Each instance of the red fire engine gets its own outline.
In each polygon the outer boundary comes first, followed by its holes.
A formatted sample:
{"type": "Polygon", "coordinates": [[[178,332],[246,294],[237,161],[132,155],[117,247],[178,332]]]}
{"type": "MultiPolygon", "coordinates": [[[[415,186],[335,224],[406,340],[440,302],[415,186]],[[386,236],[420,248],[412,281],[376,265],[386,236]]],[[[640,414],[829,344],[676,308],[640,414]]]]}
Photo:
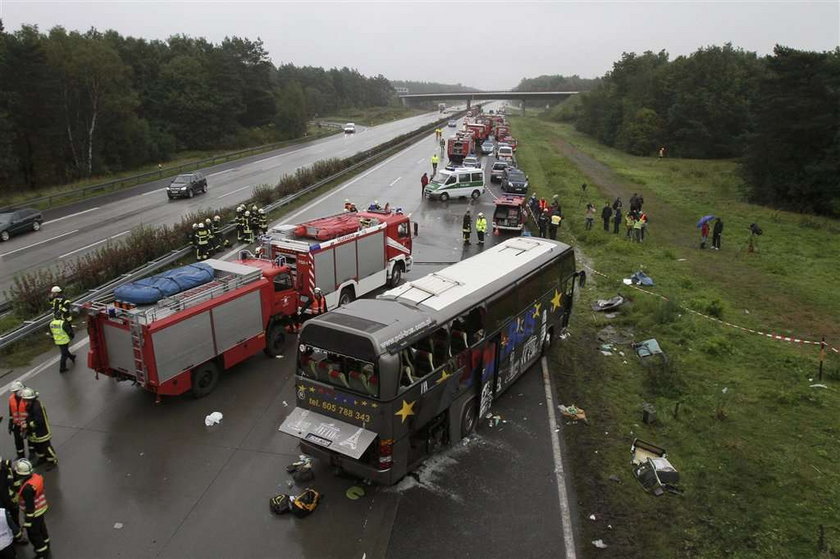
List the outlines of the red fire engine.
{"type": "Polygon", "coordinates": [[[474,152],[475,141],[472,130],[468,131],[460,131],[448,139],[447,144],[447,154],[449,161],[457,165],[461,164],[466,156],[474,152]]]}
{"type": "Polygon", "coordinates": [[[98,373],[122,380],[131,380],[157,395],[179,395],[191,390],[195,397],[207,395],[215,388],[221,372],[262,351],[271,356],[279,355],[285,341],[284,326],[287,319],[297,313],[299,298],[292,286],[290,268],[268,260],[248,259],[232,262],[211,259],[203,261],[213,269],[213,279],[209,282],[165,298],[152,305],[132,306],[118,302],[85,304],[82,308],[87,314],[90,343],[87,366],[98,373]]]}
{"type": "Polygon", "coordinates": [[[411,254],[412,250],[411,223],[409,217],[398,210],[392,211],[387,204],[383,208],[374,204],[365,211],[344,213],[317,219],[297,225],[282,225],[269,230],[264,246],[265,254],[272,259],[282,258],[291,271],[293,284],[301,297],[312,297],[315,287],[319,288],[326,297],[327,309],[335,308],[387,284],[395,287],[400,281],[403,273],[410,271],[412,262],[411,254]]]}
{"type": "Polygon", "coordinates": [[[473,132],[473,136],[476,144],[479,144],[488,138],[490,134],[490,130],[488,126],[482,122],[472,122],[465,125],[467,129],[473,132]]]}

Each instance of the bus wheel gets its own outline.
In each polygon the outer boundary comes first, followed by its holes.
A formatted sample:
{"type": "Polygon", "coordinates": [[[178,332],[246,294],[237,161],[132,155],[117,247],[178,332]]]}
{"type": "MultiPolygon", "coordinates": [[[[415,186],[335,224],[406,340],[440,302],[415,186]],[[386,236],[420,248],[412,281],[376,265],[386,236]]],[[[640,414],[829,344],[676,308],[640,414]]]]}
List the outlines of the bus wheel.
{"type": "Polygon", "coordinates": [[[461,425],[461,438],[466,437],[474,431],[477,423],[478,405],[477,399],[473,397],[464,407],[461,416],[460,427],[461,425]]]}
{"type": "Polygon", "coordinates": [[[278,323],[274,323],[269,327],[266,339],[266,346],[264,349],[264,354],[271,358],[275,358],[282,353],[282,349],[285,343],[285,335],[282,326],[278,323]]]}
{"type": "Polygon", "coordinates": [[[353,289],[348,287],[343,289],[340,295],[339,300],[339,306],[343,306],[348,304],[355,299],[355,295],[353,289]]]}
{"type": "Polygon", "coordinates": [[[192,375],[192,394],[194,398],[201,398],[211,393],[215,388],[218,382],[220,374],[218,367],[214,362],[208,362],[193,370],[192,375]]]}
{"type": "Polygon", "coordinates": [[[390,283],[390,287],[397,287],[401,280],[402,271],[403,265],[399,262],[394,265],[391,277],[390,283]]]}

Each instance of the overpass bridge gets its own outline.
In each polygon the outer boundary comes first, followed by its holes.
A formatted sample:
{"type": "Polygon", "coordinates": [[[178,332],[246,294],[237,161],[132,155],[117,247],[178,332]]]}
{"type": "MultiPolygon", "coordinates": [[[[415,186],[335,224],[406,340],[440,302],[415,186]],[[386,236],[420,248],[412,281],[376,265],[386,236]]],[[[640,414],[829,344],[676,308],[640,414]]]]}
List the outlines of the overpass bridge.
{"type": "Polygon", "coordinates": [[[409,93],[402,93],[398,95],[404,106],[410,106],[412,101],[430,101],[453,100],[466,101],[469,109],[472,101],[487,100],[520,100],[525,101],[532,100],[559,101],[564,100],[579,93],[575,91],[550,91],[546,92],[512,91],[479,91],[477,92],[450,92],[413,94],[409,93]]]}

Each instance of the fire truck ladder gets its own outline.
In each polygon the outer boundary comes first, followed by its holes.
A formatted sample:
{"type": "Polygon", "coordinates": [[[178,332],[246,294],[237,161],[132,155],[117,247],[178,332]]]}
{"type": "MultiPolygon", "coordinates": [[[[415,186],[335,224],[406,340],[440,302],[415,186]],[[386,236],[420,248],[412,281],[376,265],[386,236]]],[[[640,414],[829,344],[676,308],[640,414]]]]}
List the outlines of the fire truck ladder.
{"type": "Polygon", "coordinates": [[[136,320],[130,320],[129,322],[135,372],[136,381],[141,384],[145,384],[146,380],[146,366],[143,357],[143,347],[144,349],[142,324],[136,320]]]}

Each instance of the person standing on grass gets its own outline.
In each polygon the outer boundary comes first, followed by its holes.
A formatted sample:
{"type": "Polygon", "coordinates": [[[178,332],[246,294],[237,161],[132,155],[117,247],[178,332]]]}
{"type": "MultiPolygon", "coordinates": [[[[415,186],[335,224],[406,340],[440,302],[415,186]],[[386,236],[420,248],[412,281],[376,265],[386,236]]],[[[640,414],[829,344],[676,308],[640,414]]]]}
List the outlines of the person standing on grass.
{"type": "Polygon", "coordinates": [[[591,203],[587,203],[585,214],[585,230],[591,230],[593,226],[594,221],[594,217],[596,208],[591,203]]]}
{"type": "Polygon", "coordinates": [[[636,222],[636,217],[635,212],[631,211],[626,214],[625,218],[626,238],[630,241],[632,236],[634,226],[636,222]]]}
{"type": "Polygon", "coordinates": [[[708,220],[702,224],[701,229],[701,239],[700,248],[705,249],[709,234],[709,229],[708,220]]]}
{"type": "Polygon", "coordinates": [[[723,221],[718,217],[715,222],[712,232],[712,248],[715,250],[720,250],[721,238],[722,233],[724,226],[723,221]]]}
{"type": "Polygon", "coordinates": [[[610,223],[610,219],[612,215],[612,209],[608,201],[606,201],[604,206],[602,210],[601,215],[603,222],[603,227],[604,231],[609,232],[610,228],[609,223],[610,223]]]}
{"type": "Polygon", "coordinates": [[[614,234],[618,234],[620,225],[622,220],[622,215],[620,207],[615,208],[615,212],[613,218],[613,222],[614,226],[613,231],[614,234]]]}
{"type": "Polygon", "coordinates": [[[634,221],[632,235],[632,241],[641,243],[643,241],[646,224],[646,215],[641,215],[634,221]]]}

